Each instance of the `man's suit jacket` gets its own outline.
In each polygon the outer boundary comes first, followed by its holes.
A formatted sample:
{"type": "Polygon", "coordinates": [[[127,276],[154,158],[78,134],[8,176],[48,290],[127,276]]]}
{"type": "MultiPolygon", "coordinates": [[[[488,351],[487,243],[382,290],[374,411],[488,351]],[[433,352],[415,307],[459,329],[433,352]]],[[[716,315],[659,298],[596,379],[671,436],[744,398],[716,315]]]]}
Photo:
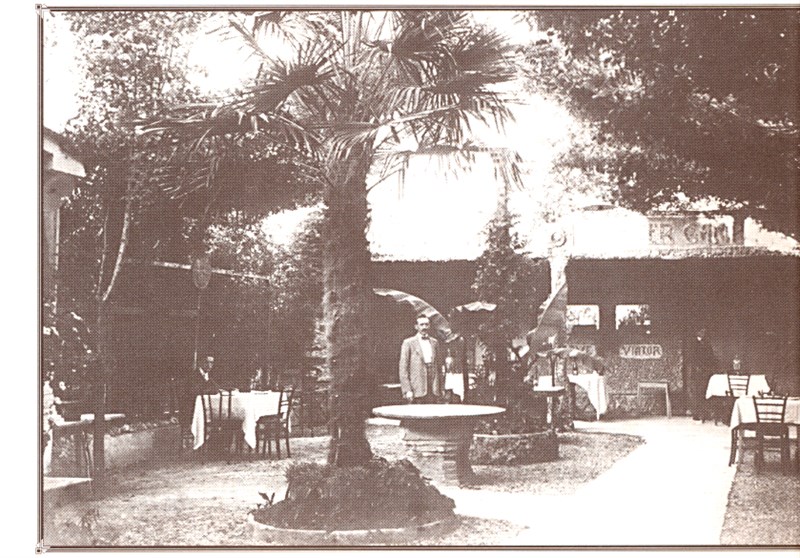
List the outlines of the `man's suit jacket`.
{"type": "MultiPolygon", "coordinates": [[[[409,392],[413,392],[414,397],[422,397],[428,394],[428,377],[427,368],[424,362],[419,337],[415,336],[403,340],[399,364],[399,377],[403,396],[409,392]]],[[[444,377],[442,371],[442,361],[437,340],[430,335],[429,339],[431,343],[433,369],[435,375],[432,382],[433,395],[442,395],[444,387],[444,377]]]]}

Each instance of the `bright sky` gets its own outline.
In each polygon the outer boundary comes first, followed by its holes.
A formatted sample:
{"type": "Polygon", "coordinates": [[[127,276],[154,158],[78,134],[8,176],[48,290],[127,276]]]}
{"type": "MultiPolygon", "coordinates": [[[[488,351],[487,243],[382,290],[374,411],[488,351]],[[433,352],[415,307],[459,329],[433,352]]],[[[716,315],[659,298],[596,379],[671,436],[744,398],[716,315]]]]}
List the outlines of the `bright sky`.
{"type": "Polygon", "coordinates": [[[53,37],[58,41],[51,49],[45,46],[43,56],[43,125],[57,132],[63,131],[66,122],[77,113],[78,107],[76,98],[80,76],[75,66],[75,46],[73,36],[69,31],[67,23],[62,17],[54,16],[48,12],[44,12],[44,38],[53,37]]]}
{"type": "MultiPolygon", "coordinates": [[[[43,69],[44,87],[43,119],[45,126],[56,131],[62,131],[68,119],[74,116],[78,109],[76,98],[79,83],[82,77],[76,68],[74,39],[63,16],[45,10],[44,15],[44,39],[55,38],[57,42],[54,48],[49,48],[45,40],[43,69]]],[[[219,37],[202,31],[197,38],[190,54],[189,65],[195,67],[195,71],[190,72],[190,77],[201,89],[211,93],[218,93],[241,86],[253,73],[256,63],[253,59],[247,60],[237,41],[221,41],[219,37]]],[[[512,43],[520,44],[529,39],[531,33],[528,26],[514,19],[513,11],[475,11],[475,20],[494,26],[505,33],[512,43]]],[[[205,31],[219,25],[217,21],[210,23],[205,31]]]]}

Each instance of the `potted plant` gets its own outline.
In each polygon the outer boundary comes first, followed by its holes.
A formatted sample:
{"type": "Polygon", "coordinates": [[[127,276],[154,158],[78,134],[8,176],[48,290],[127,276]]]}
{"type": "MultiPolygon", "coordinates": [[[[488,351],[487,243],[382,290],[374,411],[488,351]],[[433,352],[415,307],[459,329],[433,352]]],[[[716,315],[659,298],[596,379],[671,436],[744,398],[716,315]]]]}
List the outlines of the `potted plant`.
{"type": "Polygon", "coordinates": [[[525,383],[528,360],[524,343],[519,340],[531,327],[541,301],[535,286],[542,282],[543,272],[539,262],[534,262],[521,253],[522,245],[517,236],[512,230],[513,222],[507,212],[503,212],[490,222],[487,234],[487,248],[479,259],[473,289],[479,299],[490,301],[497,306],[477,327],[477,335],[485,347],[483,373],[479,375],[475,390],[470,395],[471,401],[481,404],[494,404],[507,408],[502,415],[480,421],[471,450],[471,459],[476,463],[510,464],[555,459],[558,454],[557,439],[554,432],[548,431],[546,419],[546,399],[536,397],[531,386],[525,383]]]}
{"type": "Polygon", "coordinates": [[[260,494],[265,502],[250,512],[248,522],[255,541],[297,546],[336,544],[349,545],[407,543],[421,536],[431,536],[451,531],[457,524],[453,500],[443,495],[424,479],[408,460],[390,462],[381,458],[374,458],[362,466],[344,468],[316,463],[298,463],[287,468],[288,487],[282,500],[275,502],[275,494],[260,494]]]}

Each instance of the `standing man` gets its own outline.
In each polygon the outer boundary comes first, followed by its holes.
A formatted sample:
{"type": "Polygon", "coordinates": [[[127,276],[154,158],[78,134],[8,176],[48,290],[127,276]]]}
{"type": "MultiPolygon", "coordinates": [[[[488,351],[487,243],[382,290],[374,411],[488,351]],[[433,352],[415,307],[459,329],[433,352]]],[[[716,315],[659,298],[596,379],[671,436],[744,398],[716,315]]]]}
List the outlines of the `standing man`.
{"type": "Polygon", "coordinates": [[[417,316],[415,327],[417,332],[415,336],[405,339],[402,344],[399,365],[399,378],[404,399],[410,403],[415,402],[431,403],[436,402],[442,397],[444,390],[443,362],[440,354],[438,341],[429,335],[430,321],[427,316],[417,316]]]}
{"type": "Polygon", "coordinates": [[[706,331],[704,328],[699,330],[687,345],[684,354],[684,364],[688,389],[689,401],[692,414],[694,420],[705,420],[710,417],[710,409],[705,395],[709,379],[717,370],[717,360],[712,347],[706,338],[706,331]]]}

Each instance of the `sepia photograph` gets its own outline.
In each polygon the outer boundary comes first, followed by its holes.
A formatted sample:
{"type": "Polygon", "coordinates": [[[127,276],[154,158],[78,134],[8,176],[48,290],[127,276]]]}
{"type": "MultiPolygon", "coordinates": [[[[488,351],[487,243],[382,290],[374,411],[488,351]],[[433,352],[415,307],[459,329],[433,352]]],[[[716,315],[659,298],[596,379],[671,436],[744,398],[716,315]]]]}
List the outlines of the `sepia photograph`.
{"type": "Polygon", "coordinates": [[[38,419],[36,553],[111,550],[342,550],[351,549],[700,550],[800,548],[800,100],[800,5],[660,7],[330,6],[37,6],[39,170],[38,419]]]}

